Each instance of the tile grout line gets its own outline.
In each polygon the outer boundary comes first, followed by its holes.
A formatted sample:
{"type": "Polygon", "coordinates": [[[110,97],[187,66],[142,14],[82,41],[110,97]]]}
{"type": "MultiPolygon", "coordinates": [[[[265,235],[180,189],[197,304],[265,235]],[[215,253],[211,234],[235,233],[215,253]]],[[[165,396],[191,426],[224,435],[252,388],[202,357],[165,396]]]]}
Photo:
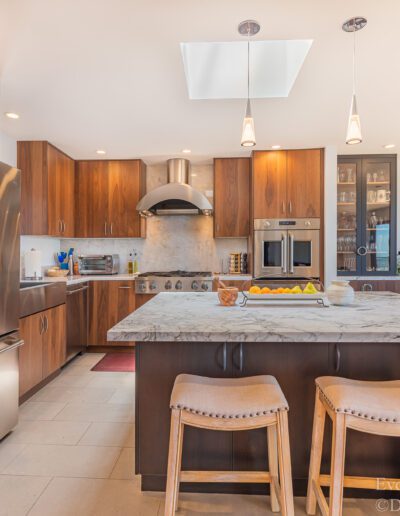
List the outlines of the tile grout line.
{"type": "MultiPolygon", "coordinates": [[[[26,513],[26,516],[30,513],[36,504],[47,489],[54,479],[56,477],[50,477],[48,481],[38,496],[29,509],[26,513]]],[[[44,477],[40,477],[38,478],[42,478],[44,477]]]]}

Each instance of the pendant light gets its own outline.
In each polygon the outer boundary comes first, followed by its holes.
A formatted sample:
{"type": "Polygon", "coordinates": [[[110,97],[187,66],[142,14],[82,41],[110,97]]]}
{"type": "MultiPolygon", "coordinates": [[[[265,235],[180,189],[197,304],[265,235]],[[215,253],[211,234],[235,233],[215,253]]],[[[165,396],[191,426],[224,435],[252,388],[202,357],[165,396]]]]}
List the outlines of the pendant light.
{"type": "Polygon", "coordinates": [[[356,32],[366,26],[367,20],[362,17],[356,17],[348,20],[342,25],[342,29],[346,32],[353,32],[353,90],[346,137],[346,144],[351,145],[362,143],[362,137],[360,119],[357,108],[355,80],[356,78],[356,32]]]}
{"type": "Polygon", "coordinates": [[[241,145],[245,147],[251,147],[256,145],[254,122],[251,111],[250,96],[250,37],[258,33],[260,29],[260,25],[254,20],[247,20],[240,23],[238,27],[238,30],[240,34],[247,37],[247,100],[245,116],[243,121],[241,145]]]}

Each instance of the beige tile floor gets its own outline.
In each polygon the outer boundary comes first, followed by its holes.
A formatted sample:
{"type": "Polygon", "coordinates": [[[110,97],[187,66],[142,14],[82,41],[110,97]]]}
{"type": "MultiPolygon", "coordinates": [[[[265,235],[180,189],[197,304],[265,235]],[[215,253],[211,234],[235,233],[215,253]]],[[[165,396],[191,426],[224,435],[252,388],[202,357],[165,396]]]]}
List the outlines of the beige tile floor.
{"type": "MultiPolygon", "coordinates": [[[[134,375],[130,373],[113,373],[91,372],[90,368],[102,357],[98,354],[86,354],[67,366],[60,376],[46,386],[20,408],[20,422],[12,434],[0,442],[0,516],[20,516],[28,514],[32,516],[161,516],[165,507],[163,493],[141,493],[139,479],[133,475],[134,452],[134,375]]],[[[259,496],[181,494],[178,515],[235,515],[246,516],[271,515],[267,497],[259,496]]],[[[375,508],[375,501],[346,500],[344,515],[353,516],[380,514],[375,508]]],[[[296,515],[304,516],[305,501],[299,497],[296,501],[296,515]]]]}

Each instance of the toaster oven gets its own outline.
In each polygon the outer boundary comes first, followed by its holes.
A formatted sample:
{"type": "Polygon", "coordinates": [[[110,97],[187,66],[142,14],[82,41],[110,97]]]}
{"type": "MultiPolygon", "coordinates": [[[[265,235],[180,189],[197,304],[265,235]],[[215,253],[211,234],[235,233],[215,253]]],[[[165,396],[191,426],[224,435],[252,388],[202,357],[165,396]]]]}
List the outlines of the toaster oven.
{"type": "Polygon", "coordinates": [[[113,254],[111,255],[82,255],[78,256],[79,272],[82,275],[102,275],[119,274],[119,254],[113,254]]]}

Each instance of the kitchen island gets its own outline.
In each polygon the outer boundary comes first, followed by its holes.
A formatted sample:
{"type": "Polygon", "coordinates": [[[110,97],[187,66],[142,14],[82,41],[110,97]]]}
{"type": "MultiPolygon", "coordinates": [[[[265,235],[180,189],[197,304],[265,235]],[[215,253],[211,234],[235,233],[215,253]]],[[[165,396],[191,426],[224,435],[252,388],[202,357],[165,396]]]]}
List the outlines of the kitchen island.
{"type": "MultiPolygon", "coordinates": [[[[136,341],[136,473],[142,475],[142,490],[160,490],[165,489],[169,431],[169,399],[175,377],[182,372],[214,377],[236,377],[271,374],[277,378],[290,405],[289,420],[294,486],[295,494],[305,494],[310,450],[315,389],[314,378],[323,375],[333,375],[368,380],[391,380],[400,378],[400,295],[391,293],[357,293],[354,304],[349,307],[324,307],[314,304],[277,304],[271,305],[249,302],[246,307],[221,307],[216,293],[162,293],[108,331],[108,339],[114,341],[136,341]]],[[[182,469],[251,470],[267,470],[266,435],[263,429],[247,432],[211,432],[188,427],[185,432],[182,469]]],[[[398,441],[394,438],[385,438],[349,431],[345,474],[399,478],[400,464],[398,460],[398,441]]],[[[182,490],[225,492],[267,492],[268,485],[211,484],[182,484],[182,490]]],[[[330,428],[328,424],[323,459],[323,473],[329,470],[330,428]]]]}

